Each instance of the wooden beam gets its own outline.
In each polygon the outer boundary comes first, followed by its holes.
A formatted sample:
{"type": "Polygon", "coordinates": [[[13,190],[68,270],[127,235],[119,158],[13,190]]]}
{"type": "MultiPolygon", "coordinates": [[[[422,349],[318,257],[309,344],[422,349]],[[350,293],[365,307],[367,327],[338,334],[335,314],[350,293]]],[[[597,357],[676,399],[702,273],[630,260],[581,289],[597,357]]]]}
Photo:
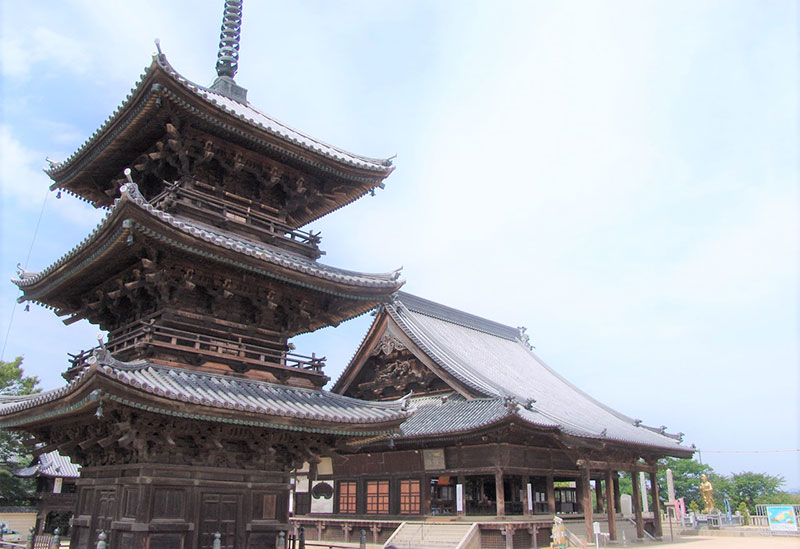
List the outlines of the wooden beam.
{"type": "Polygon", "coordinates": [[[31,453],[36,458],[45,453],[53,451],[57,449],[59,445],[56,443],[51,443],[42,447],[34,449],[31,453]]]}
{"type": "Polygon", "coordinates": [[[99,441],[101,437],[99,437],[95,436],[80,442],[77,444],[84,450],[90,447],[95,444],[99,441]]]}

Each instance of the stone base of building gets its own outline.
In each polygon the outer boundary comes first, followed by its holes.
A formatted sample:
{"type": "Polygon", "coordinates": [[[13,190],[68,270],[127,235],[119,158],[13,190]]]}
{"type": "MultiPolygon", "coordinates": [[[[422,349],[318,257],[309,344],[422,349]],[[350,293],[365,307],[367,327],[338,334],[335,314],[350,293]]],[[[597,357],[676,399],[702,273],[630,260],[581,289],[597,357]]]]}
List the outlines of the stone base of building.
{"type": "Polygon", "coordinates": [[[222,548],[274,547],[278,532],[288,528],[288,478],[284,472],[268,472],[227,468],[150,464],[84,467],[77,485],[77,504],[71,537],[71,547],[78,549],[94,548],[101,531],[105,532],[108,549],[157,549],[212,548],[215,533],[220,532],[222,548]]]}

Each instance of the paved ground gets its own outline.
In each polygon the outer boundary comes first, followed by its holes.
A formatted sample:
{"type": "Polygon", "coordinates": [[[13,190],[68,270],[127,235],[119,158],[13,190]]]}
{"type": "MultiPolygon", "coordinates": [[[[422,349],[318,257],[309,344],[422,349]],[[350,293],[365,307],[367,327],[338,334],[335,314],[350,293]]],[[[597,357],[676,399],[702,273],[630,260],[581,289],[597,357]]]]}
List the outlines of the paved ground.
{"type": "MultiPolygon", "coordinates": [[[[649,548],[681,546],[685,549],[764,549],[800,549],[800,537],[756,537],[752,536],[744,537],[714,536],[710,537],[688,536],[677,540],[673,543],[669,541],[669,537],[665,535],[665,541],[661,544],[647,544],[649,548]]],[[[644,546],[637,544],[627,544],[631,548],[644,546]]]]}
{"type": "MultiPolygon", "coordinates": [[[[650,543],[644,544],[628,543],[627,547],[631,549],[641,548],[646,549],[659,549],[665,547],[675,547],[680,546],[684,549],[800,549],[800,537],[756,537],[752,536],[744,537],[710,536],[712,537],[690,536],[684,537],[671,543],[667,535],[663,543],[650,543]]],[[[368,549],[379,549],[382,545],[367,544],[368,549]]],[[[622,543],[614,545],[609,545],[608,548],[622,548],[622,543]]],[[[356,543],[350,547],[359,547],[356,543]]]]}
{"type": "MultiPolygon", "coordinates": [[[[698,536],[687,536],[674,543],[669,542],[669,537],[664,537],[664,543],[659,544],[658,547],[674,547],[679,545],[686,549],[743,549],[748,548],[759,549],[763,547],[767,549],[780,549],[784,548],[800,549],[800,537],[765,536],[761,537],[749,536],[745,537],[717,536],[704,537],[698,536]]],[[[647,546],[657,548],[656,544],[651,544],[647,546]]],[[[627,547],[636,547],[635,543],[627,547]]]]}

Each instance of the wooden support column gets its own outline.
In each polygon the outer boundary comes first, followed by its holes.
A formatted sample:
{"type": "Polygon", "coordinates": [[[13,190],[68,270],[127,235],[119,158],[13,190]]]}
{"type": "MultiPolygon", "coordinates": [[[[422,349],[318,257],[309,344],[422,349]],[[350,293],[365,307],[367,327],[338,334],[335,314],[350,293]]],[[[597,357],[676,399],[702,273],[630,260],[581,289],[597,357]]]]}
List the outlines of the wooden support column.
{"type": "Polygon", "coordinates": [[[615,485],[613,481],[613,476],[615,473],[607,469],[605,481],[607,509],[609,536],[609,540],[617,540],[616,524],[615,485]]]}
{"type": "Polygon", "coordinates": [[[507,524],[503,530],[505,537],[505,545],[506,549],[514,549],[514,545],[513,540],[515,528],[513,525],[507,524]]]}
{"type": "Polygon", "coordinates": [[[462,508],[461,513],[457,511],[458,498],[456,493],[456,515],[466,515],[466,493],[465,476],[462,474],[457,476],[457,484],[461,485],[462,495],[462,508]]]}
{"type": "Polygon", "coordinates": [[[603,482],[600,478],[594,479],[595,493],[595,512],[601,515],[604,511],[604,503],[603,486],[603,482]]]}
{"type": "Polygon", "coordinates": [[[661,517],[661,507],[658,488],[656,471],[654,469],[649,472],[651,487],[651,491],[653,503],[654,525],[655,537],[660,540],[663,536],[661,517]]]}
{"type": "Polygon", "coordinates": [[[619,474],[616,470],[612,474],[614,493],[615,498],[614,499],[615,510],[618,514],[622,512],[621,501],[621,495],[619,487],[619,474]]]}
{"type": "Polygon", "coordinates": [[[533,525],[529,525],[527,529],[532,538],[532,545],[533,549],[539,549],[538,542],[538,536],[539,526],[534,524],[533,525]]]}
{"type": "Polygon", "coordinates": [[[588,541],[594,539],[593,525],[593,517],[591,497],[590,472],[588,464],[581,463],[583,460],[579,460],[579,466],[581,469],[580,485],[581,485],[580,497],[585,518],[585,523],[587,539],[588,541]]]}
{"type": "Polygon", "coordinates": [[[634,514],[635,518],[637,539],[640,540],[644,537],[644,528],[642,510],[639,475],[637,471],[633,470],[630,472],[632,481],[632,501],[634,509],[634,514]]]}
{"type": "Polygon", "coordinates": [[[505,517],[505,501],[504,497],[503,476],[502,470],[498,469],[495,473],[496,497],[496,513],[498,517],[505,517]]]}
{"type": "MultiPolygon", "coordinates": [[[[525,516],[531,516],[531,511],[528,506],[533,507],[533,503],[529,501],[528,490],[528,486],[531,480],[529,475],[522,475],[522,492],[523,514],[525,516]]],[[[531,495],[533,495],[533,487],[531,487],[531,495]]]]}
{"type": "Polygon", "coordinates": [[[427,516],[431,515],[431,483],[430,478],[426,475],[421,476],[421,482],[422,514],[427,516]]]}
{"type": "Polygon", "coordinates": [[[546,488],[548,507],[548,511],[551,515],[556,513],[555,495],[554,482],[554,476],[550,474],[546,476],[546,488]]]}

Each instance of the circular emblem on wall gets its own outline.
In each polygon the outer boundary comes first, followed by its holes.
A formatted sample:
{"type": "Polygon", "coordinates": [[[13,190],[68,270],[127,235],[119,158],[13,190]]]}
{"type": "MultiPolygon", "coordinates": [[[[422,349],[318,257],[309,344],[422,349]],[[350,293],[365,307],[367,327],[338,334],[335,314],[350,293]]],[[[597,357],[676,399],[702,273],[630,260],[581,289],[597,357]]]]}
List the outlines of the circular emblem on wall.
{"type": "Polygon", "coordinates": [[[318,482],[312,489],[312,495],[314,499],[331,499],[333,496],[333,487],[329,483],[325,482],[318,482]]]}

